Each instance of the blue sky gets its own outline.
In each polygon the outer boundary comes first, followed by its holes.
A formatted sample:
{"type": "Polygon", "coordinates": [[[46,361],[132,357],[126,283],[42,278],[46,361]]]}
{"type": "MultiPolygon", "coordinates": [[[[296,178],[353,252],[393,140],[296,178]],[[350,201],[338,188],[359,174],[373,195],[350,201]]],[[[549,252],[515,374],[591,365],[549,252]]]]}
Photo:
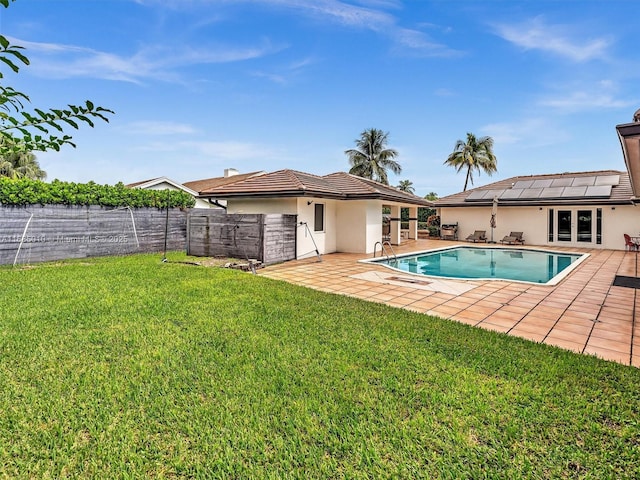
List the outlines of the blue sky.
{"type": "Polygon", "coordinates": [[[78,148],[37,154],[50,179],[101,183],[132,182],[165,175],[180,182],[222,175],[229,166],[243,172],[289,168],[321,175],[350,169],[344,150],[352,148],[361,131],[373,127],[389,132],[389,146],[398,150],[403,173],[389,176],[391,185],[409,178],[420,196],[433,191],[442,196],[462,190],[465,176],[442,164],[457,142],[471,132],[494,137],[499,173],[476,177],[475,186],[515,175],[625,168],[614,125],[629,122],[640,105],[640,52],[637,47],[640,1],[538,1],[261,0],[18,0],[7,9],[0,8],[0,32],[24,47],[32,63],[17,76],[5,71],[4,84],[29,93],[33,107],[52,108],[89,99],[116,112],[109,123],[72,133],[78,148]]]}

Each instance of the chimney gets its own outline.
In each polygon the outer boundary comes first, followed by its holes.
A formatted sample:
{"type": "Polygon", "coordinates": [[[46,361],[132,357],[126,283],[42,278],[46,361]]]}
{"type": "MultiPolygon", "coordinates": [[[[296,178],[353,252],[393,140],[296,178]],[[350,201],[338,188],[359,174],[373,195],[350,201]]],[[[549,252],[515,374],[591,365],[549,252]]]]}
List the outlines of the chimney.
{"type": "Polygon", "coordinates": [[[237,175],[239,174],[238,170],[234,168],[228,168],[224,170],[224,177],[226,178],[237,175]]]}

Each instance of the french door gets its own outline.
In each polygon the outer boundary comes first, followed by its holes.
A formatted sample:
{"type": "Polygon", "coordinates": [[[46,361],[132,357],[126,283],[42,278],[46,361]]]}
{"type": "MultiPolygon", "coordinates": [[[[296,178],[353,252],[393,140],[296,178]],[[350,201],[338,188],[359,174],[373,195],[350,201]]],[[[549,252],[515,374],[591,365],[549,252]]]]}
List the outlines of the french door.
{"type": "Polygon", "coordinates": [[[554,243],[581,246],[586,246],[596,244],[601,244],[602,224],[602,209],[598,208],[560,208],[556,209],[549,209],[548,236],[549,243],[554,243]]]}

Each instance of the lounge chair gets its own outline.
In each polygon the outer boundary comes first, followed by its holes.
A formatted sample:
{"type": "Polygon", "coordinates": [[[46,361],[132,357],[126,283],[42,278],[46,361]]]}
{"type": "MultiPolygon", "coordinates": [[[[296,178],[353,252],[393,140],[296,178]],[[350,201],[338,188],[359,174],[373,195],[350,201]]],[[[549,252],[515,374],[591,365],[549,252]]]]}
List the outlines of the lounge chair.
{"type": "Polygon", "coordinates": [[[466,241],[473,242],[473,243],[480,242],[486,242],[487,240],[486,235],[486,231],[484,231],[476,230],[475,232],[467,237],[466,236],[466,241]]]}
{"type": "Polygon", "coordinates": [[[508,244],[512,245],[517,244],[524,244],[523,233],[524,232],[514,232],[512,231],[509,235],[504,237],[500,242],[504,244],[508,244]]]}

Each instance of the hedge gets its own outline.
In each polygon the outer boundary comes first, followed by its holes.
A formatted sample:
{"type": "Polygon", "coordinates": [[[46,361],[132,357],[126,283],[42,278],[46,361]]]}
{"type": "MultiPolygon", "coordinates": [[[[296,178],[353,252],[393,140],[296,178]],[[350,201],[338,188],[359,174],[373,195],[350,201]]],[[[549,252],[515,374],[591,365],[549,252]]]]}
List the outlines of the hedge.
{"type": "Polygon", "coordinates": [[[194,207],[195,199],[186,192],[169,190],[151,190],[128,188],[121,182],[115,185],[100,185],[93,182],[83,183],[66,182],[54,180],[50,183],[28,179],[12,179],[5,177],[0,177],[0,204],[7,205],[96,205],[110,207],[154,207],[158,208],[175,207],[194,207]]]}

